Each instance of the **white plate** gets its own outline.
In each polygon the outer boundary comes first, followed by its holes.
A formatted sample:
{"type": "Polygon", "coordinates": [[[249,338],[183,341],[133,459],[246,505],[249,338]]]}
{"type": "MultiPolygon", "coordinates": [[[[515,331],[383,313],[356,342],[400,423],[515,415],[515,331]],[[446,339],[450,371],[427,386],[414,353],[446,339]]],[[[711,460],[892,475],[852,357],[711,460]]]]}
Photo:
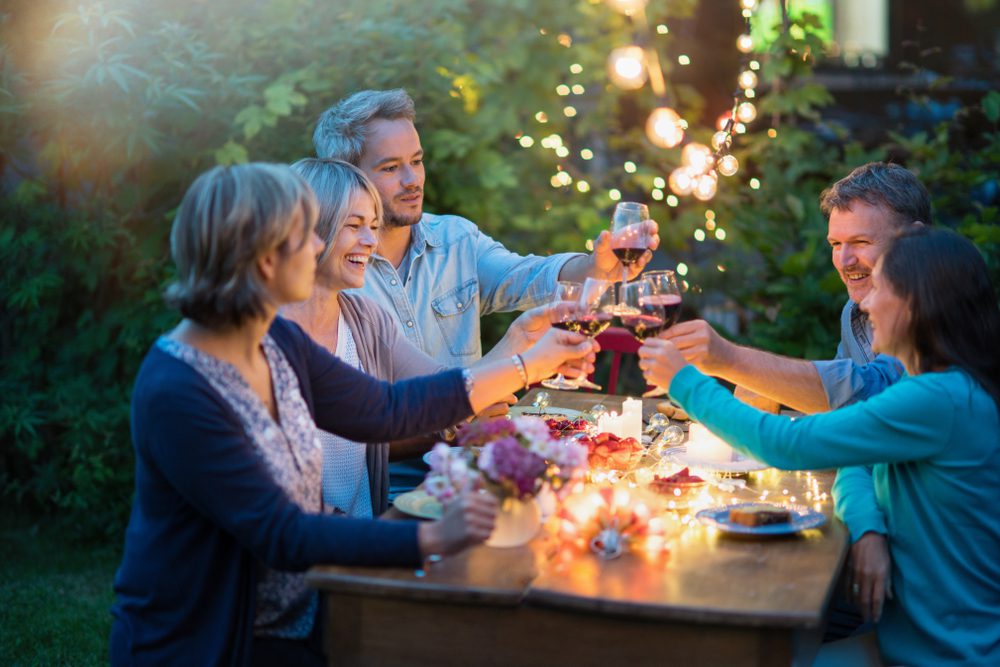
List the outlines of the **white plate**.
{"type": "Polygon", "coordinates": [[[583,415],[582,411],[566,408],[550,406],[543,410],[539,410],[537,407],[529,405],[516,405],[511,407],[509,413],[511,417],[522,416],[540,416],[540,414],[555,416],[556,415],[561,415],[569,419],[575,419],[583,415]]]}
{"type": "Polygon", "coordinates": [[[715,507],[699,511],[696,516],[701,522],[715,527],[725,532],[749,535],[784,535],[822,526],[827,520],[825,515],[810,508],[798,505],[781,505],[790,511],[790,520],[786,523],[751,526],[731,523],[728,518],[729,510],[733,507],[760,504],[755,502],[715,507]]]}
{"type": "Polygon", "coordinates": [[[685,446],[672,448],[667,454],[667,459],[686,466],[701,468],[712,471],[734,473],[744,473],[767,469],[770,466],[736,452],[737,460],[729,462],[723,462],[701,459],[689,456],[685,446]]]}
{"type": "Polygon", "coordinates": [[[421,518],[434,519],[440,519],[443,513],[443,508],[439,501],[420,489],[404,493],[396,497],[392,504],[400,511],[409,515],[421,518]]]}
{"type": "MultiPolygon", "coordinates": [[[[432,464],[431,463],[431,451],[424,452],[423,456],[419,457],[428,465],[432,464]]],[[[464,450],[464,447],[460,447],[456,445],[452,445],[451,448],[452,453],[455,454],[464,450]]],[[[473,451],[478,455],[479,447],[472,447],[473,451]]]]}

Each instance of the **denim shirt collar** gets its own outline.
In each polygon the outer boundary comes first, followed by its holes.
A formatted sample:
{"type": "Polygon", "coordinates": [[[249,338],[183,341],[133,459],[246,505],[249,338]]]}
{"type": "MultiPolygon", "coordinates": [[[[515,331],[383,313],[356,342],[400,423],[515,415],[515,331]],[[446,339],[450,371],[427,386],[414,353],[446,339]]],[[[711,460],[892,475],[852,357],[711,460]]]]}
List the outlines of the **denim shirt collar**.
{"type": "Polygon", "coordinates": [[[427,246],[440,247],[444,245],[445,239],[442,237],[441,230],[428,224],[431,218],[436,217],[432,214],[424,213],[419,222],[411,227],[410,251],[416,256],[422,255],[427,246]]]}

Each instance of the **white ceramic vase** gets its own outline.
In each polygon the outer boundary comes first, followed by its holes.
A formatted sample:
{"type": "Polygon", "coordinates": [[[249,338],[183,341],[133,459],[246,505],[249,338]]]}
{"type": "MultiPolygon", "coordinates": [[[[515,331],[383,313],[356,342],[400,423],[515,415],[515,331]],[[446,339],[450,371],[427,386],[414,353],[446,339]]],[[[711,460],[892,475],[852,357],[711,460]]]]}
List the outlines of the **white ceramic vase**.
{"type": "Polygon", "coordinates": [[[486,542],[488,546],[501,548],[522,546],[528,543],[539,531],[541,524],[541,515],[539,506],[534,497],[523,500],[510,497],[502,500],[496,519],[494,530],[486,542]]]}

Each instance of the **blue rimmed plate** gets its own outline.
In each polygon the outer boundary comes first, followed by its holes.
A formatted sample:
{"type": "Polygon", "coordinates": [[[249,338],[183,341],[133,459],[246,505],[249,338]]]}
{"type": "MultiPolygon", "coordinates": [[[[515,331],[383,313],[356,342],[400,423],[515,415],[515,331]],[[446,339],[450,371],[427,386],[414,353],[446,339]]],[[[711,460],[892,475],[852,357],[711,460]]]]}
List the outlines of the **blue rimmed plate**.
{"type": "Polygon", "coordinates": [[[799,505],[781,505],[790,511],[790,520],[786,523],[752,526],[730,523],[728,515],[731,508],[752,505],[760,505],[759,501],[715,507],[699,511],[695,516],[704,524],[713,526],[726,533],[763,536],[770,535],[782,535],[793,534],[806,529],[816,528],[825,524],[827,520],[825,515],[808,507],[799,505]]]}

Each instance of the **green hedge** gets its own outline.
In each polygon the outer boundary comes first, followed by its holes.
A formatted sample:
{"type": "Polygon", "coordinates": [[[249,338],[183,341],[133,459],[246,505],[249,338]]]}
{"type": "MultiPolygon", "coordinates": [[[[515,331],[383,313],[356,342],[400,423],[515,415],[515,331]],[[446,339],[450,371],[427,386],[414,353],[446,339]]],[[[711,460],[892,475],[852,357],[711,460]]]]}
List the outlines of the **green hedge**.
{"type": "MultiPolygon", "coordinates": [[[[654,103],[647,92],[621,93],[605,83],[606,54],[632,37],[627,19],[590,0],[275,0],[268,3],[128,0],[82,4],[61,0],[13,0],[0,15],[0,237],[0,392],[0,479],[6,499],[55,511],[84,533],[119,534],[131,495],[132,457],[128,441],[128,402],[136,369],[147,347],[176,320],[159,298],[170,272],[167,239],[172,212],[191,179],[211,165],[256,160],[289,162],[312,153],[310,134],[317,114],[339,98],[361,88],[407,87],[417,101],[419,126],[428,158],[427,207],[464,214],[513,249],[543,253],[579,249],[607,224],[612,186],[628,197],[648,199],[655,179],[678,165],[680,152],[651,149],[634,122],[654,103]],[[549,180],[563,161],[539,143],[557,133],[574,154],[591,147],[595,160],[573,159],[568,169],[591,188],[552,188],[549,180]],[[584,85],[586,93],[566,98],[555,93],[560,83],[584,85]],[[626,159],[640,165],[633,175],[620,169],[626,159]],[[518,145],[522,134],[534,138],[532,149],[518,145]],[[572,120],[563,112],[568,103],[578,108],[572,120]]],[[[781,119],[777,139],[753,132],[740,144],[741,177],[724,181],[711,205],[684,202],[678,209],[655,203],[666,255],[692,265],[690,303],[699,306],[702,293],[728,295],[751,315],[741,333],[768,347],[793,354],[825,356],[836,334],[830,324],[844,292],[830,271],[817,199],[820,189],[863,160],[885,156],[885,148],[866,152],[847,142],[822,143],[813,130],[828,95],[808,82],[809,64],[789,52],[813,41],[807,19],[802,38],[778,43],[765,78],[783,76],[786,85],[762,99],[761,114],[781,119]],[[696,244],[690,237],[710,206],[730,235],[724,243],[696,244]],[[762,181],[759,191],[745,187],[751,174],[762,181]]],[[[962,193],[985,185],[997,173],[996,96],[990,96],[979,111],[993,133],[965,135],[961,148],[945,128],[929,136],[896,139],[935,192],[941,213],[979,241],[996,268],[996,207],[978,207],[962,193]]],[[[690,16],[697,1],[650,4],[656,21],[690,16]]],[[[695,90],[676,88],[684,116],[695,118],[703,103],[695,90]]],[[[706,143],[712,130],[691,125],[691,136],[706,143]]],[[[485,334],[493,338],[505,318],[498,317],[485,334]]],[[[656,45],[666,50],[673,35],[662,35],[656,45]]]]}

